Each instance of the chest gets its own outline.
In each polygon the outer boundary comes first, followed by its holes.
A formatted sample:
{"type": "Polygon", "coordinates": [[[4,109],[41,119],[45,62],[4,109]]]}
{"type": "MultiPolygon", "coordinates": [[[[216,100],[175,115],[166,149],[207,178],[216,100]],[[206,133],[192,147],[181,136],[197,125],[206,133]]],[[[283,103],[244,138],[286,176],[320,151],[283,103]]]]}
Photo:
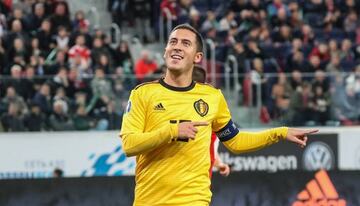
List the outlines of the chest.
{"type": "Polygon", "coordinates": [[[149,99],[146,110],[146,118],[149,123],[156,126],[161,126],[169,122],[197,121],[206,121],[211,123],[215,116],[218,109],[218,102],[211,95],[207,94],[199,94],[180,93],[171,95],[165,94],[161,95],[157,95],[149,99]]]}

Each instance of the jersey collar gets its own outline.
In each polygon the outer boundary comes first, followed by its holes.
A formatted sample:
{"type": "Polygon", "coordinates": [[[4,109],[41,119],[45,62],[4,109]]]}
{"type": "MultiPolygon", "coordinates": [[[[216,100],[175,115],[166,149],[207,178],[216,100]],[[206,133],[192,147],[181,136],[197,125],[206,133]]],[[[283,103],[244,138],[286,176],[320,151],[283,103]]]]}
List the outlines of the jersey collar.
{"type": "Polygon", "coordinates": [[[179,91],[183,92],[185,91],[189,91],[195,87],[195,83],[193,80],[190,85],[185,87],[178,87],[172,86],[166,83],[165,82],[163,78],[162,77],[159,81],[160,84],[166,88],[174,91],[179,91]]]}

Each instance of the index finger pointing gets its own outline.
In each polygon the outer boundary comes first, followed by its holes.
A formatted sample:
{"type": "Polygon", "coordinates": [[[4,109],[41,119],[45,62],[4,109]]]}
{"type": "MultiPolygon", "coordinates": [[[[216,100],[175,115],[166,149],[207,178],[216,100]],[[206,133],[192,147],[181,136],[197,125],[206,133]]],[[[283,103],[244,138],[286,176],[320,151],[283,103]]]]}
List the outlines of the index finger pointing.
{"type": "Polygon", "coordinates": [[[208,122],[192,122],[192,125],[195,126],[207,126],[208,124],[208,122]]]}
{"type": "Polygon", "coordinates": [[[310,130],[304,130],[306,131],[303,133],[307,134],[311,134],[316,133],[320,130],[316,129],[308,129],[310,130]]]}

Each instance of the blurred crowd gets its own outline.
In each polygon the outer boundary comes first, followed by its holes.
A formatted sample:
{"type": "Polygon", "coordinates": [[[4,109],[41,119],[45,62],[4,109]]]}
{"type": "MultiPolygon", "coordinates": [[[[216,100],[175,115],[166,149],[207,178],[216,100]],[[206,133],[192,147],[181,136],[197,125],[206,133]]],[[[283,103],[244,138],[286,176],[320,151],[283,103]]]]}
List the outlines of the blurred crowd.
{"type": "MultiPolygon", "coordinates": [[[[353,0],[274,0],[270,1],[250,0],[234,0],[230,1],[210,0],[193,1],[189,0],[108,0],[108,8],[114,21],[121,28],[134,28],[135,34],[144,44],[157,42],[159,34],[159,17],[163,16],[165,26],[168,20],[174,25],[188,23],[200,31],[206,39],[210,39],[215,43],[216,65],[217,73],[221,76],[224,72],[224,63],[229,55],[234,55],[239,65],[232,71],[240,74],[238,81],[241,86],[240,94],[242,98],[240,105],[250,106],[261,105],[261,122],[276,121],[290,125],[330,125],[337,122],[343,125],[359,124],[360,110],[360,2],[353,0]]],[[[150,75],[162,72],[163,66],[151,58],[151,52],[144,50],[138,60],[134,60],[130,51],[131,42],[122,41],[114,47],[111,46],[111,35],[91,24],[83,10],[75,11],[71,17],[68,3],[63,0],[1,0],[0,8],[0,130],[9,131],[109,130],[120,128],[122,114],[130,89],[139,82],[146,81],[150,75]]],[[[208,51],[207,62],[210,56],[208,51]]]]}
{"type": "Polygon", "coordinates": [[[120,42],[116,48],[109,47],[110,37],[103,31],[93,27],[86,18],[84,11],[75,11],[73,18],[70,14],[68,2],[59,0],[25,0],[17,2],[0,1],[0,106],[1,130],[8,131],[41,131],[46,130],[51,131],[74,130],[101,130],[120,129],[122,112],[132,84],[124,77],[126,73],[132,73],[134,65],[127,42],[120,42]]]}
{"type": "Polygon", "coordinates": [[[359,123],[360,115],[360,2],[355,0],[272,0],[268,1],[252,0],[235,0],[227,2],[219,1],[163,0],[160,5],[162,14],[166,20],[165,10],[170,11],[173,24],[186,22],[201,31],[205,38],[213,41],[216,47],[215,51],[218,73],[224,74],[224,63],[229,55],[234,55],[238,63],[238,68],[232,69],[240,74],[239,83],[242,87],[240,92],[243,99],[239,104],[250,106],[260,105],[260,120],[264,123],[276,121],[290,125],[302,126],[307,125],[351,125],[359,123]]]}

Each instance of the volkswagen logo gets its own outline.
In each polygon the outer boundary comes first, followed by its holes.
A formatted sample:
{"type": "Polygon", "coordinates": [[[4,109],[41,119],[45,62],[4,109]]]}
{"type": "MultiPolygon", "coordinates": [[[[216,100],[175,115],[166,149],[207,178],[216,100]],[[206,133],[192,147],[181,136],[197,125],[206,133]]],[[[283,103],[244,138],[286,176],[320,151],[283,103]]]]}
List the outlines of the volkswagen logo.
{"type": "Polygon", "coordinates": [[[312,142],[305,150],[303,154],[303,166],[305,170],[312,171],[323,169],[329,170],[334,168],[335,166],[335,157],[333,152],[331,148],[326,143],[322,142],[312,142]]]}

